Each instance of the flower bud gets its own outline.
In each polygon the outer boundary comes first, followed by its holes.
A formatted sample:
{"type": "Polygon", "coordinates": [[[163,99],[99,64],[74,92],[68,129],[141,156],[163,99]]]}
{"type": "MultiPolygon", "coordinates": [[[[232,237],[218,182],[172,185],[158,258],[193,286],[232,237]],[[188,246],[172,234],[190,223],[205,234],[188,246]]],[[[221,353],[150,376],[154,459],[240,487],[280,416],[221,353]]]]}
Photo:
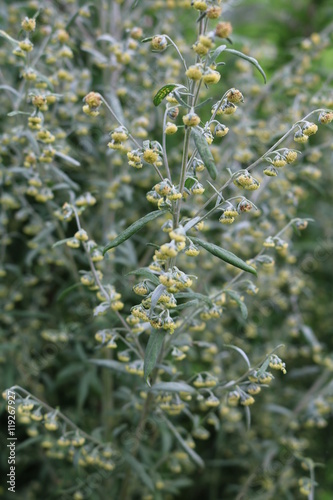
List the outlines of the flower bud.
{"type": "Polygon", "coordinates": [[[167,47],[168,43],[166,37],[163,35],[158,35],[154,36],[151,42],[152,48],[157,51],[162,51],[167,47]]]}
{"type": "Polygon", "coordinates": [[[169,109],[167,113],[168,117],[173,120],[175,120],[178,116],[179,112],[179,108],[178,107],[174,107],[170,109],[169,109]]]}
{"type": "Polygon", "coordinates": [[[31,32],[35,30],[36,26],[36,20],[33,18],[31,18],[25,17],[21,24],[23,30],[27,32],[31,32]]]}
{"type": "Polygon", "coordinates": [[[194,0],[192,3],[193,7],[197,10],[202,11],[206,11],[208,7],[206,2],[204,1],[198,0],[194,0]]]}
{"type": "Polygon", "coordinates": [[[220,16],[222,12],[222,8],[217,6],[213,6],[209,7],[206,13],[207,17],[210,19],[218,19],[220,16]]]}
{"type": "Polygon", "coordinates": [[[184,115],[182,119],[184,124],[187,126],[191,127],[199,125],[200,121],[201,121],[199,116],[195,113],[193,112],[191,112],[185,115],[184,115]]]}
{"type": "Polygon", "coordinates": [[[303,125],[302,130],[303,134],[304,134],[307,136],[313,135],[318,131],[318,127],[316,124],[308,122],[307,122],[303,125]]]}
{"type": "Polygon", "coordinates": [[[300,130],[296,132],[294,136],[294,141],[298,143],[306,143],[308,140],[309,136],[305,134],[300,130]]]}
{"type": "Polygon", "coordinates": [[[231,88],[228,92],[226,96],[229,102],[236,104],[242,102],[244,102],[243,94],[238,90],[234,88],[231,88]]]}
{"type": "Polygon", "coordinates": [[[215,136],[221,138],[219,137],[224,137],[229,132],[229,128],[227,127],[223,124],[217,124],[214,130],[214,132],[215,136]]]}
{"type": "Polygon", "coordinates": [[[219,23],[218,23],[215,29],[215,35],[220,38],[229,38],[232,33],[232,25],[228,22],[221,22],[219,23]]]}
{"type": "Polygon", "coordinates": [[[288,164],[292,163],[296,160],[298,155],[296,151],[292,150],[288,150],[285,154],[284,156],[288,164]]]}
{"type": "Polygon", "coordinates": [[[328,111],[330,112],[321,112],[319,116],[319,122],[323,124],[328,124],[332,122],[333,120],[333,111],[328,111]]]}
{"type": "Polygon", "coordinates": [[[208,69],[203,76],[203,79],[204,83],[209,84],[214,84],[218,83],[221,77],[220,73],[219,72],[214,70],[208,69]]]}
{"type": "Polygon", "coordinates": [[[167,122],[165,127],[165,131],[166,135],[172,135],[176,133],[178,129],[178,127],[174,124],[170,122],[167,122]]]}
{"type": "Polygon", "coordinates": [[[268,165],[263,171],[263,172],[265,175],[270,177],[277,176],[277,171],[272,165],[268,165]]]}
{"type": "Polygon", "coordinates": [[[189,67],[186,72],[186,76],[192,80],[197,81],[201,79],[202,77],[202,73],[201,69],[199,65],[193,65],[189,67]]]}

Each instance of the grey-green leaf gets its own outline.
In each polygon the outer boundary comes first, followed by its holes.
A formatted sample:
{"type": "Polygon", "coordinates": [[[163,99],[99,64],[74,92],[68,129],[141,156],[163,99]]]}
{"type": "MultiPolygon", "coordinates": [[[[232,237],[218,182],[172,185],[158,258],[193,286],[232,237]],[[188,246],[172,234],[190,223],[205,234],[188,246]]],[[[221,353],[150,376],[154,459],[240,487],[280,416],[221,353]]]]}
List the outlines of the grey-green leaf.
{"type": "Polygon", "coordinates": [[[185,298],[194,299],[198,299],[199,301],[207,303],[210,307],[213,305],[212,301],[209,297],[199,293],[189,292],[178,292],[180,293],[176,293],[175,296],[176,299],[180,298],[181,299],[185,298]]]}
{"type": "Polygon", "coordinates": [[[245,352],[240,348],[236,346],[232,345],[226,345],[225,343],[224,347],[226,347],[232,349],[236,351],[242,356],[246,363],[249,369],[251,368],[250,360],[249,359],[245,352]]]}
{"type": "Polygon", "coordinates": [[[220,45],[220,46],[216,48],[212,54],[210,55],[208,65],[209,65],[215,62],[219,55],[226,49],[226,45],[220,45]]]}
{"type": "Polygon", "coordinates": [[[125,366],[125,364],[114,360],[100,359],[89,359],[89,362],[99,366],[105,367],[118,372],[127,373],[125,366]]]}
{"type": "Polygon", "coordinates": [[[149,315],[150,319],[151,317],[159,299],[163,293],[166,289],[165,285],[159,284],[155,289],[152,294],[151,297],[151,302],[149,315]]]}
{"type": "Polygon", "coordinates": [[[155,106],[158,106],[167,95],[172,92],[172,90],[178,86],[177,84],[167,84],[160,88],[153,98],[153,102],[155,106]]]}
{"type": "Polygon", "coordinates": [[[113,240],[103,249],[103,255],[109,250],[118,246],[128,239],[134,234],[144,227],[147,223],[167,213],[167,210],[159,210],[150,213],[140,219],[134,223],[121,233],[113,240]]]}
{"type": "Polygon", "coordinates": [[[256,67],[263,77],[265,84],[267,81],[267,79],[264,71],[256,59],[234,49],[226,48],[225,51],[226,52],[232,53],[245,60],[246,60],[252,64],[256,67]]]}
{"type": "Polygon", "coordinates": [[[146,381],[154,368],[156,364],[159,355],[161,351],[164,339],[166,334],[165,331],[153,330],[150,335],[146,349],[144,361],[144,377],[146,381]]]}
{"type": "Polygon", "coordinates": [[[192,128],[192,132],[196,148],[197,148],[203,162],[206,167],[209,174],[212,179],[215,180],[217,176],[217,171],[212,154],[210,150],[207,142],[205,138],[201,132],[199,128],[192,128]]]}
{"type": "Polygon", "coordinates": [[[132,271],[126,274],[126,276],[131,275],[136,275],[145,278],[149,280],[153,283],[158,286],[159,285],[159,281],[158,276],[157,276],[151,271],[147,268],[139,268],[139,269],[132,271]]]}
{"type": "Polygon", "coordinates": [[[181,392],[192,393],[196,393],[195,389],[191,386],[184,382],[160,382],[155,384],[151,387],[151,391],[173,392],[177,393],[181,392]]]}
{"type": "Polygon", "coordinates": [[[246,306],[244,302],[241,300],[240,296],[237,292],[230,290],[224,290],[222,291],[229,295],[232,299],[236,301],[240,308],[241,312],[242,315],[244,319],[247,319],[248,315],[248,311],[246,306]]]}
{"type": "Polygon", "coordinates": [[[251,266],[231,252],[224,249],[212,243],[206,242],[194,237],[191,237],[192,241],[203,248],[209,252],[213,255],[230,264],[244,271],[249,272],[257,276],[256,270],[251,266]]]}

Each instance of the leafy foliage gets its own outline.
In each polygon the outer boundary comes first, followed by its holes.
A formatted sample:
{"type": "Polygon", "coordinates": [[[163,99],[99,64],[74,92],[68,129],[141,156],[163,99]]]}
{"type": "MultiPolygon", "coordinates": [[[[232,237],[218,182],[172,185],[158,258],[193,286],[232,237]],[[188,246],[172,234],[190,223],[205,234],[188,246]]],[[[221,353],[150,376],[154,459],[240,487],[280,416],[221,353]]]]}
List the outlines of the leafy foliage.
{"type": "MultiPolygon", "coordinates": [[[[330,312],[332,236],[330,231],[333,94],[331,78],[332,8],[329,1],[269,2],[256,0],[228,1],[153,0],[102,2],[33,2],[4,2],[0,9],[0,102],[3,119],[0,124],[0,234],[1,238],[0,289],[0,380],[4,398],[0,408],[4,441],[8,419],[9,394],[15,394],[17,448],[16,485],[19,498],[130,499],[194,498],[260,499],[308,497],[325,500],[333,489],[330,465],[321,467],[323,451],[329,447],[324,428],[330,423],[333,407],[331,376],[333,367],[330,312]]],[[[4,478],[9,472],[5,455],[0,463],[4,478]]]]}

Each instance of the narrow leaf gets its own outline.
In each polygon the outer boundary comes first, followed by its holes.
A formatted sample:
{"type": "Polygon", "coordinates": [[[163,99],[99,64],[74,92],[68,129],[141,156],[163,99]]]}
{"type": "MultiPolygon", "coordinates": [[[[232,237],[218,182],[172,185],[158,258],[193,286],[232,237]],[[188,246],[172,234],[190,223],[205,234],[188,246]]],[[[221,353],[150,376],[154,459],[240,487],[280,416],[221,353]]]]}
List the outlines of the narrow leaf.
{"type": "Polygon", "coordinates": [[[166,424],[172,432],[179,443],[193,461],[195,463],[201,468],[204,468],[204,463],[200,456],[191,448],[188,445],[184,440],[174,425],[163,415],[162,414],[162,418],[165,420],[166,424]]]}
{"type": "Polygon", "coordinates": [[[152,314],[155,307],[156,306],[159,299],[163,293],[166,289],[165,285],[159,284],[155,289],[152,294],[151,299],[151,303],[149,315],[150,318],[152,314]]]}
{"type": "Polygon", "coordinates": [[[190,177],[187,177],[185,182],[185,186],[187,189],[191,189],[193,186],[193,185],[199,180],[193,177],[189,176],[190,177]]]}
{"type": "Polygon", "coordinates": [[[244,407],[244,408],[246,420],[246,426],[248,431],[250,431],[251,425],[251,412],[249,407],[247,406],[244,407]]]}
{"type": "Polygon", "coordinates": [[[209,252],[213,255],[230,264],[244,271],[249,272],[255,275],[258,275],[255,269],[249,265],[244,261],[232,253],[214,244],[203,241],[197,238],[191,237],[192,241],[203,248],[209,252]]]}
{"type": "Polygon", "coordinates": [[[155,366],[162,347],[165,336],[165,331],[153,330],[150,335],[146,349],[144,361],[144,377],[146,381],[151,373],[155,366]]]}
{"type": "Polygon", "coordinates": [[[97,37],[97,41],[105,41],[109,42],[113,44],[117,42],[116,41],[110,34],[106,33],[105,33],[97,37]]]}
{"type": "Polygon", "coordinates": [[[223,290],[223,292],[229,295],[232,299],[236,301],[240,308],[242,316],[245,319],[247,319],[248,315],[248,311],[246,306],[242,300],[241,300],[240,296],[237,292],[230,290],[223,290]]]}
{"type": "Polygon", "coordinates": [[[199,128],[193,128],[192,131],[196,148],[197,148],[203,162],[206,167],[209,174],[212,179],[215,180],[217,176],[217,172],[213,157],[207,142],[205,138],[201,132],[199,128]]]}
{"type": "Polygon", "coordinates": [[[18,45],[19,42],[18,41],[14,39],[4,31],[2,30],[0,30],[0,37],[5,38],[9,41],[14,45],[18,45]]]}
{"type": "Polygon", "coordinates": [[[10,117],[18,115],[29,115],[30,117],[31,113],[24,112],[20,111],[13,111],[9,113],[8,112],[7,116],[11,116],[10,117]]]}
{"type": "Polygon", "coordinates": [[[208,65],[209,65],[215,62],[219,55],[226,49],[226,45],[222,45],[218,47],[214,50],[214,51],[209,58],[209,60],[208,65]]]}
{"type": "Polygon", "coordinates": [[[61,158],[67,162],[68,163],[78,167],[81,165],[80,162],[73,158],[59,151],[56,151],[55,154],[57,157],[61,158]]]}
{"type": "Polygon", "coordinates": [[[58,241],[52,245],[52,248],[54,248],[61,245],[66,243],[68,241],[72,239],[71,236],[70,238],[66,238],[58,241]]]}
{"type": "Polygon", "coordinates": [[[156,285],[159,285],[159,280],[157,276],[151,271],[147,268],[139,268],[139,269],[132,271],[126,274],[126,276],[132,275],[136,275],[147,279],[149,280],[156,285]]]}
{"type": "Polygon", "coordinates": [[[147,223],[167,213],[167,210],[159,210],[150,213],[140,219],[134,223],[130,226],[113,240],[103,249],[103,255],[109,250],[113,248],[118,246],[128,239],[134,234],[144,227],[147,223]]]}
{"type": "Polygon", "coordinates": [[[153,385],[150,390],[153,391],[174,392],[176,393],[183,392],[193,393],[196,392],[194,388],[186,383],[184,382],[160,382],[153,385]]]}
{"type": "Polygon", "coordinates": [[[200,303],[201,302],[197,299],[193,300],[189,300],[188,302],[178,305],[177,306],[174,310],[176,311],[180,311],[186,308],[191,307],[197,307],[200,303]]]}
{"type": "Polygon", "coordinates": [[[155,106],[158,106],[167,95],[172,92],[172,90],[178,86],[177,84],[169,84],[165,85],[161,88],[158,91],[155,95],[153,99],[153,102],[155,106]]]}
{"type": "Polygon", "coordinates": [[[199,293],[189,292],[180,292],[175,294],[175,298],[178,299],[178,298],[183,299],[181,298],[197,299],[202,302],[206,302],[209,306],[212,306],[213,305],[212,301],[209,297],[199,293]]]}
{"type": "Polygon", "coordinates": [[[149,42],[154,38],[152,37],[148,37],[143,39],[142,38],[141,43],[145,43],[149,42]]]}
{"type": "Polygon", "coordinates": [[[57,302],[60,301],[66,296],[74,289],[80,286],[82,286],[82,283],[76,283],[72,285],[71,285],[61,292],[59,294],[56,299],[57,302]]]}
{"type": "Polygon", "coordinates": [[[133,469],[134,469],[141,480],[151,492],[155,492],[155,487],[150,475],[146,472],[145,468],[142,463],[137,460],[133,455],[127,454],[126,455],[126,460],[132,468],[133,469]]]}
{"type": "Polygon", "coordinates": [[[244,351],[240,348],[236,346],[232,345],[228,345],[224,344],[224,347],[232,349],[236,351],[242,356],[246,363],[249,369],[251,368],[251,365],[248,357],[244,351]]]}
{"type": "Polygon", "coordinates": [[[256,67],[263,77],[265,84],[267,81],[267,79],[264,71],[256,59],[240,52],[234,49],[226,48],[225,51],[231,53],[232,53],[245,60],[246,60],[252,64],[256,67]]]}
{"type": "Polygon", "coordinates": [[[108,368],[112,370],[120,372],[127,373],[124,363],[119,362],[114,360],[96,359],[89,359],[89,362],[96,365],[108,368]]]}

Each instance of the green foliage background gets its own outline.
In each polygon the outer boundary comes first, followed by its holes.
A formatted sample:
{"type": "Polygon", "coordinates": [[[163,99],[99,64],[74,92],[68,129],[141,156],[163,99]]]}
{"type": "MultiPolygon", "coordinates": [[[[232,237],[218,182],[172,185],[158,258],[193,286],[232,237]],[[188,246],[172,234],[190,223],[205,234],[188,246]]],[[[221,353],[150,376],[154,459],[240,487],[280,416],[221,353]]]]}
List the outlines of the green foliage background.
{"type": "MultiPolygon", "coordinates": [[[[75,57],[73,74],[78,81],[68,88],[64,82],[55,92],[77,95],[78,99],[61,102],[51,118],[67,136],[60,140],[59,151],[68,156],[58,158],[59,178],[47,181],[56,194],[55,201],[39,204],[25,199],[26,178],[11,168],[21,165],[19,130],[25,116],[6,117],[13,108],[5,88],[1,88],[0,102],[3,118],[1,123],[2,197],[9,191],[20,204],[12,208],[2,201],[1,230],[4,277],[1,286],[0,378],[2,391],[16,384],[62,412],[81,429],[98,440],[115,442],[118,452],[131,455],[122,434],[135,432],[142,409],[139,392],[147,386],[128,373],[110,371],[89,363],[89,359],[116,360],[110,351],[100,350],[94,337],[96,330],[109,327],[109,319],[92,317],[96,299],[80,285],[78,270],[89,268],[84,254],[63,246],[52,247],[59,240],[72,237],[76,230],[75,220],[60,223],[52,214],[69,200],[69,192],[78,187],[77,195],[89,191],[97,200],[96,206],[88,207],[82,216],[82,225],[101,248],[109,242],[109,232],[119,232],[153,209],[144,196],[158,178],[145,168],[138,173],[105,151],[109,132],[116,124],[102,112],[100,121],[83,115],[81,100],[91,89],[101,92],[130,125],[137,116],[148,116],[148,139],[160,140],[163,112],[152,105],[152,96],[163,84],[178,80],[180,70],[171,63],[176,54],[159,66],[147,43],[118,74],[105,68],[82,42],[106,31],[100,11],[107,3],[111,13],[116,3],[112,1],[90,6],[90,20],[71,17],[85,2],[4,2],[0,9],[1,28],[17,39],[22,18],[46,6],[36,21],[55,30],[72,19],[68,28],[75,57]],[[44,331],[66,333],[65,343],[40,334],[44,331]],[[114,85],[130,89],[124,94],[114,92],[114,85]],[[78,133],[80,127],[88,129],[88,135],[78,133]],[[86,68],[88,73],[86,81],[81,75],[86,68]],[[13,297],[22,291],[23,300],[13,297]],[[34,276],[39,282],[30,288],[34,276]],[[149,70],[140,67],[146,61],[149,70]],[[71,158],[82,163],[79,168],[71,158]]],[[[221,326],[209,323],[203,340],[216,343],[225,365],[225,380],[235,379],[244,372],[244,361],[220,346],[227,343],[240,347],[255,364],[280,343],[287,345],[280,355],[287,364],[288,375],[277,374],[270,389],[260,395],[251,409],[252,425],[248,432],[244,414],[241,421],[230,421],[213,430],[208,440],[197,441],[196,451],[207,464],[203,472],[190,465],[179,474],[171,470],[153,471],[155,463],[173,448],[174,438],[165,428],[156,438],[152,430],[142,447],[139,466],[128,459],[109,474],[99,476],[100,467],[84,468],[75,463],[48,457],[40,444],[45,431],[39,427],[37,435],[27,433],[27,425],[17,423],[17,498],[71,498],[80,490],[87,498],[119,498],[129,473],[134,486],[132,498],[146,498],[151,480],[163,479],[168,487],[153,492],[153,500],[173,498],[246,499],[301,498],[297,480],[306,474],[295,454],[324,465],[315,467],[316,499],[328,500],[333,490],[332,406],[333,402],[332,285],[332,123],[312,138],[297,166],[280,179],[256,202],[262,214],[245,219],[244,228],[226,230],[213,222],[206,237],[246,259],[256,254],[270,230],[280,230],[292,216],[315,219],[300,236],[288,234],[295,263],[277,254],[277,273],[259,273],[260,296],[245,296],[250,318],[244,320],[231,300],[221,326]],[[311,425],[316,397],[328,408],[320,425],[311,425]],[[270,225],[267,235],[259,224],[267,218],[270,225]],[[282,221],[278,214],[289,214],[282,221]],[[308,194],[299,194],[298,187],[308,194]]],[[[245,93],[243,121],[230,123],[236,129],[225,149],[215,150],[215,157],[233,165],[235,152],[250,149],[255,161],[296,121],[316,107],[333,108],[332,74],[333,70],[332,26],[333,6],[329,0],[268,1],[264,0],[242,0],[225,4],[225,19],[233,24],[233,47],[257,58],[267,75],[268,83],[263,87],[260,75],[237,64],[237,60],[227,55],[222,69],[223,91],[234,86],[245,93]],[[326,29],[328,44],[319,50],[302,48],[302,42],[326,29]],[[269,138],[248,140],[247,129],[262,127],[270,132],[269,138]]],[[[166,1],[159,10],[148,0],[140,1],[136,11],[124,10],[122,21],[125,27],[115,27],[112,36],[123,37],[123,31],[141,23],[146,37],[167,29],[188,57],[195,38],[196,18],[191,9],[175,9],[177,23],[166,1]]],[[[127,312],[138,300],[130,288],[137,281],[126,274],[148,264],[154,249],[146,246],[149,241],[159,245],[165,242],[152,224],[114,251],[103,270],[106,279],[120,292],[127,312]]],[[[204,294],[235,277],[231,269],[200,266],[210,258],[206,253],[192,271],[207,279],[194,290],[204,294]]],[[[1,84],[20,89],[20,70],[9,56],[8,41],[1,38],[1,84]]],[[[182,368],[184,380],[205,369],[211,358],[200,351],[182,368]]],[[[178,135],[168,140],[172,168],[179,168],[182,141],[178,135]]],[[[1,447],[6,436],[7,415],[4,401],[1,405],[1,447]]],[[[190,433],[188,419],[182,415],[172,421],[190,433]]],[[[2,479],[7,473],[6,453],[2,453],[0,463],[2,479]]],[[[222,93],[216,85],[208,93],[217,100],[222,93]]],[[[20,109],[31,114],[31,105],[24,101],[20,109]]],[[[204,120],[209,118],[209,107],[199,111],[204,120]]],[[[34,44],[44,43],[37,29],[34,44]]],[[[229,177],[223,170],[220,185],[229,177]]],[[[5,481],[0,496],[7,496],[5,481]]],[[[111,312],[111,325],[118,321],[111,312]]],[[[108,50],[102,42],[101,52],[108,50]]],[[[242,169],[247,162],[238,161],[242,169]]]]}

